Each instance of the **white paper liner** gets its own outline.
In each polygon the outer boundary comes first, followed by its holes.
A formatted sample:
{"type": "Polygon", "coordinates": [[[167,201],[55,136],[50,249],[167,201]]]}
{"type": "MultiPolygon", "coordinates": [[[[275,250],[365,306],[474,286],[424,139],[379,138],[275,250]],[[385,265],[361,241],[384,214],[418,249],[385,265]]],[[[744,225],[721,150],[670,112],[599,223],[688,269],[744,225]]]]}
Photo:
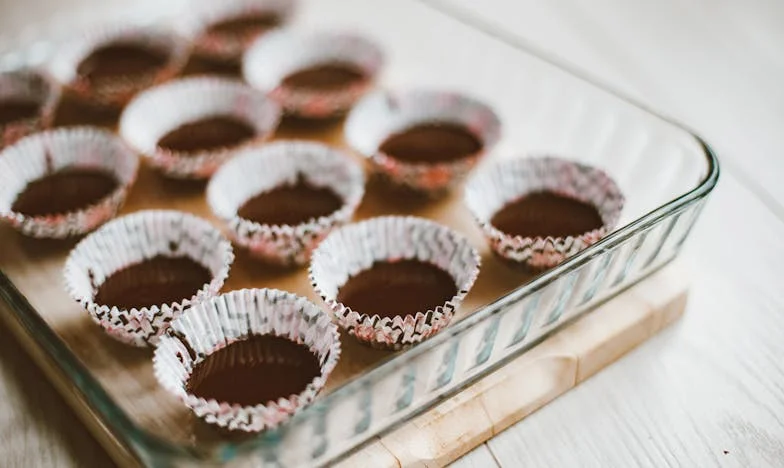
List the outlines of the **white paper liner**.
{"type": "Polygon", "coordinates": [[[350,221],[364,194],[364,175],[362,169],[348,154],[327,145],[303,141],[277,141],[260,147],[246,150],[221,168],[210,181],[207,190],[207,200],[214,214],[228,223],[232,237],[238,245],[248,249],[255,256],[265,261],[286,266],[306,264],[314,247],[333,229],[350,221]],[[296,225],[266,225],[239,217],[237,213],[240,207],[252,197],[275,188],[296,183],[299,177],[315,187],[325,187],[330,189],[344,201],[342,207],[333,213],[296,225]]]}
{"type": "Polygon", "coordinates": [[[418,191],[433,192],[442,192],[450,189],[460,182],[483,156],[490,152],[500,138],[501,124],[499,118],[489,106],[473,98],[457,93],[420,89],[403,91],[380,91],[363,98],[349,114],[344,129],[345,141],[356,151],[370,159],[375,170],[395,183],[418,191]],[[482,142],[482,149],[476,154],[456,161],[433,163],[413,163],[398,160],[380,151],[379,147],[390,136],[413,126],[426,123],[451,123],[464,126],[482,142]]]}
{"type": "Polygon", "coordinates": [[[57,105],[61,94],[59,85],[44,73],[31,70],[22,70],[3,73],[0,73],[0,103],[11,98],[31,100],[39,104],[38,114],[33,117],[0,125],[0,149],[14,143],[25,136],[48,128],[52,123],[57,105]]]}
{"type": "Polygon", "coordinates": [[[344,32],[322,32],[308,33],[280,30],[265,35],[257,40],[248,50],[243,58],[243,75],[246,81],[253,86],[266,92],[282,106],[287,113],[308,118],[324,118],[344,114],[374,85],[375,78],[383,65],[384,57],[380,48],[374,42],[362,36],[344,32]],[[316,91],[291,88],[281,85],[282,81],[290,74],[311,66],[332,63],[341,63],[354,65],[365,74],[366,79],[352,86],[332,91],[316,91]]]}
{"type": "Polygon", "coordinates": [[[67,292],[86,309],[92,319],[114,338],[128,344],[141,347],[156,343],[171,321],[185,309],[218,294],[228,275],[234,256],[230,242],[213,226],[205,220],[183,212],[164,210],[148,210],[137,212],[114,220],[81,241],[71,252],[63,269],[67,292]],[[212,280],[206,284],[193,296],[174,303],[128,310],[95,302],[95,296],[99,288],[109,276],[129,266],[160,256],[187,257],[201,264],[211,272],[212,280]]]}
{"type": "Polygon", "coordinates": [[[133,147],[142,153],[151,164],[169,177],[201,179],[211,176],[217,168],[241,149],[257,145],[269,138],[277,127],[280,119],[280,107],[260,92],[235,80],[213,77],[196,77],[176,80],[147,90],[132,100],[121,115],[119,129],[121,136],[133,147]],[[255,128],[256,136],[250,140],[236,146],[190,153],[172,151],[158,146],[158,141],[169,132],[185,124],[212,116],[233,116],[255,128]]]}
{"type": "Polygon", "coordinates": [[[135,180],[139,162],[138,156],[111,132],[90,127],[73,127],[37,133],[24,138],[0,152],[0,220],[8,223],[25,235],[38,238],[63,238],[80,235],[90,231],[113,217],[125,201],[127,194],[135,180]],[[119,184],[117,189],[109,195],[96,203],[83,209],[67,213],[41,216],[30,216],[12,211],[13,204],[29,183],[65,168],[88,168],[101,169],[114,176],[119,184]]]}
{"type": "Polygon", "coordinates": [[[270,14],[279,18],[281,25],[289,21],[297,6],[297,0],[197,0],[190,3],[184,18],[179,18],[177,26],[179,31],[184,35],[192,40],[194,53],[211,59],[227,62],[237,62],[241,59],[244,52],[257,37],[251,38],[239,38],[229,35],[208,33],[208,29],[219,22],[246,17],[260,16],[270,14]]]}
{"type": "Polygon", "coordinates": [[[597,242],[616,227],[624,202],[624,197],[616,183],[602,170],[586,165],[562,159],[547,156],[543,157],[520,157],[501,161],[483,168],[468,180],[465,190],[465,203],[481,227],[493,250],[502,257],[516,262],[523,263],[534,269],[541,269],[553,267],[568,257],[597,242]],[[492,217],[507,204],[527,194],[542,191],[549,191],[590,204],[597,208],[604,224],[602,227],[578,236],[558,237],[527,237],[506,235],[491,224],[492,217]]]}
{"type": "Polygon", "coordinates": [[[232,430],[256,432],[275,427],[311,402],[323,387],[338,361],[341,351],[338,332],[328,315],[307,299],[288,292],[272,289],[243,289],[225,294],[190,309],[172,323],[169,333],[162,337],[154,355],[154,372],[160,385],[179,398],[199,417],[209,423],[232,430]],[[276,335],[307,346],[319,360],[321,372],[300,394],[252,406],[245,406],[201,398],[188,392],[187,383],[195,366],[211,354],[233,343],[255,335],[276,335]]]}
{"type": "Polygon", "coordinates": [[[480,256],[465,237],[447,227],[425,219],[414,217],[388,216],[373,218],[335,230],[313,252],[309,273],[313,288],[332,310],[339,325],[358,340],[375,347],[396,349],[419,342],[433,335],[448,325],[457,309],[473,285],[479,273],[480,256]],[[337,300],[338,291],[350,278],[371,267],[375,262],[401,260],[412,259],[433,264],[451,275],[457,288],[457,294],[443,305],[433,310],[422,311],[412,315],[386,317],[357,313],[337,300]]]}
{"type": "Polygon", "coordinates": [[[185,38],[169,30],[126,25],[113,25],[89,31],[80,37],[64,44],[54,56],[48,71],[68,90],[81,98],[104,106],[119,107],[125,104],[139,91],[166,81],[178,74],[185,67],[190,51],[190,46],[185,38]],[[111,44],[132,44],[166,52],[169,61],[155,72],[127,79],[120,78],[115,80],[106,81],[98,86],[90,83],[77,73],[78,66],[96,49],[111,44]]]}

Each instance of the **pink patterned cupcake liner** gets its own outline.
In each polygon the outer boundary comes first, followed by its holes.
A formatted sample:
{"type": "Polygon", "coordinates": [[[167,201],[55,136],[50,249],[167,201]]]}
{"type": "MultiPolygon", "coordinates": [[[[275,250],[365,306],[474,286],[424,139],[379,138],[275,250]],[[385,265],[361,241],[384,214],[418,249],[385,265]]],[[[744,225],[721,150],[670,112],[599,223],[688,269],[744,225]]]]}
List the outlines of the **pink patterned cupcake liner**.
{"type": "Polygon", "coordinates": [[[367,38],[353,34],[336,32],[299,33],[283,30],[270,33],[258,39],[248,50],[243,59],[243,75],[249,84],[266,92],[283,107],[286,113],[307,118],[325,118],[344,114],[364,95],[374,86],[375,79],[383,65],[384,59],[381,49],[367,38]],[[289,74],[312,66],[333,63],[348,64],[354,66],[364,74],[365,79],[352,85],[332,91],[319,91],[299,89],[283,85],[283,81],[289,74]]]}
{"type": "MultiPolygon", "coordinates": [[[[338,361],[341,351],[338,332],[328,315],[307,299],[288,292],[272,289],[243,289],[219,296],[188,310],[172,323],[168,333],[162,337],[154,355],[154,372],[161,386],[179,398],[199,417],[210,423],[230,430],[257,432],[276,427],[313,401],[323,387],[338,361]],[[202,398],[190,392],[188,384],[196,365],[217,351],[239,341],[263,335],[274,335],[308,347],[319,362],[320,372],[301,393],[251,406],[202,398]]],[[[237,360],[255,359],[262,362],[279,359],[272,350],[259,350],[255,356],[238,356],[237,360]]]]}
{"type": "Polygon", "coordinates": [[[210,177],[221,165],[242,149],[257,145],[266,140],[272,135],[280,120],[280,108],[262,93],[235,80],[213,77],[197,77],[176,80],[147,90],[131,101],[122,114],[119,127],[121,136],[133,147],[143,154],[150,163],[166,175],[175,178],[201,179],[210,177]],[[229,115],[252,126],[256,134],[254,138],[237,146],[187,153],[170,150],[157,146],[161,137],[183,125],[204,118],[229,115]]]}
{"type": "Polygon", "coordinates": [[[435,334],[448,325],[457,309],[473,285],[479,273],[480,257],[478,253],[463,236],[447,227],[425,219],[414,217],[388,216],[374,218],[337,229],[324,240],[313,253],[309,273],[312,286],[333,312],[338,325],[361,342],[381,349],[397,349],[417,343],[435,334]],[[356,312],[337,300],[339,290],[354,276],[372,267],[375,262],[413,260],[430,263],[446,272],[454,279],[457,294],[441,306],[413,314],[384,317],[356,312]]]}
{"type": "Polygon", "coordinates": [[[348,154],[327,145],[303,141],[277,141],[260,147],[247,150],[222,167],[211,180],[207,189],[207,199],[213,213],[228,224],[231,235],[237,244],[249,250],[254,256],[268,262],[286,266],[301,265],[307,263],[314,248],[332,229],[350,221],[364,194],[364,175],[362,169],[348,154]],[[301,179],[315,187],[324,187],[333,191],[343,202],[342,206],[333,213],[295,225],[277,225],[263,224],[238,216],[238,209],[252,197],[276,188],[294,184],[301,179]]]}
{"type": "Polygon", "coordinates": [[[70,295],[85,308],[92,319],[112,337],[127,344],[142,347],[155,344],[173,319],[188,307],[203,301],[218,294],[228,276],[234,257],[230,242],[214,227],[205,220],[183,212],[163,210],[148,210],[134,213],[114,220],[81,241],[71,252],[64,267],[66,288],[70,295]],[[98,289],[112,274],[157,256],[172,257],[186,257],[204,266],[212,276],[211,281],[200,288],[197,293],[178,302],[139,308],[125,309],[95,302],[98,289]]]}
{"type": "Polygon", "coordinates": [[[60,97],[60,87],[49,77],[43,73],[29,70],[0,73],[0,102],[8,100],[21,100],[33,102],[38,106],[38,111],[35,116],[11,122],[4,124],[0,123],[0,149],[14,143],[23,137],[50,127],[54,118],[54,114],[60,97]]]}
{"type": "Polygon", "coordinates": [[[65,44],[51,62],[49,70],[53,77],[61,83],[65,89],[84,100],[108,107],[122,107],[138,92],[150,87],[164,82],[174,77],[185,67],[190,51],[190,46],[184,38],[170,31],[152,28],[145,28],[127,25],[105,27],[89,32],[81,37],[65,44]],[[153,50],[163,51],[168,57],[167,63],[154,72],[130,78],[121,77],[96,84],[79,75],[78,68],[82,61],[101,46],[120,45],[136,45],[153,50]]]}
{"type": "Polygon", "coordinates": [[[552,157],[520,157],[501,161],[486,167],[472,176],[465,188],[465,203],[479,224],[494,251],[503,258],[526,265],[534,269],[544,269],[552,267],[587,247],[597,242],[615,228],[624,204],[624,197],[616,183],[604,171],[587,165],[552,157]],[[556,237],[528,237],[508,235],[492,225],[491,219],[505,205],[528,194],[543,191],[552,192],[587,203],[597,208],[604,226],[578,236],[556,237]]]}
{"type": "Polygon", "coordinates": [[[192,39],[194,53],[210,59],[226,62],[236,62],[240,61],[244,52],[259,35],[255,34],[247,35],[223,34],[219,32],[209,31],[209,28],[221,22],[237,19],[259,17],[268,15],[277,18],[282,25],[290,19],[296,8],[296,0],[224,0],[217,2],[213,0],[198,0],[189,4],[189,10],[178,26],[184,35],[192,39]]]}
{"type": "Polygon", "coordinates": [[[485,154],[489,153],[500,138],[501,123],[494,111],[487,105],[473,98],[455,93],[420,89],[420,90],[376,92],[362,99],[348,116],[344,132],[345,140],[353,149],[369,159],[375,170],[396,184],[419,191],[441,194],[457,185],[485,154]],[[393,134],[419,124],[447,123],[463,125],[482,143],[482,148],[478,153],[456,161],[433,163],[413,163],[399,160],[379,150],[384,140],[393,134]]]}
{"type": "Polygon", "coordinates": [[[73,127],[42,132],[24,138],[0,153],[0,220],[8,223],[25,235],[38,238],[63,238],[80,235],[89,232],[113,217],[121,207],[136,177],[140,158],[110,132],[89,127],[73,127]],[[29,183],[62,170],[75,168],[100,169],[113,176],[118,181],[118,187],[111,193],[96,203],[79,210],[65,213],[35,216],[16,212],[12,208],[17,198],[25,189],[29,183]]]}

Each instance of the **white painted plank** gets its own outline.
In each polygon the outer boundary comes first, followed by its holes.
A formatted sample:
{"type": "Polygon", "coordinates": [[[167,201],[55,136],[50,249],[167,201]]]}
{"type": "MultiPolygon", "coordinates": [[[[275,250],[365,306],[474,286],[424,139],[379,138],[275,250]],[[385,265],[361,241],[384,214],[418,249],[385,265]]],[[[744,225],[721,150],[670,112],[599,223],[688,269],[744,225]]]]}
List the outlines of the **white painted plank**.
{"type": "Polygon", "coordinates": [[[493,457],[486,444],[482,444],[476,448],[451,464],[451,468],[490,468],[499,466],[493,457]]]}

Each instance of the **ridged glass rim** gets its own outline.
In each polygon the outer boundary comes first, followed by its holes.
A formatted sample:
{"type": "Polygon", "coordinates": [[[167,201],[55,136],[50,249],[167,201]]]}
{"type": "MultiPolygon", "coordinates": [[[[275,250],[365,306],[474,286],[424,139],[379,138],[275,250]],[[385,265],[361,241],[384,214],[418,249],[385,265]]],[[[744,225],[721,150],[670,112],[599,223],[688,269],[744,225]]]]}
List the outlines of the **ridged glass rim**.
{"type": "MultiPolygon", "coordinates": [[[[144,430],[131,420],[55,332],[49,326],[5,274],[0,269],[0,295],[15,313],[15,319],[45,352],[46,358],[52,361],[78,392],[81,400],[89,406],[107,429],[139,461],[150,457],[183,458],[195,461],[227,461],[276,444],[281,440],[280,431],[306,420],[312,413],[321,411],[344,394],[350,394],[360,390],[365,383],[375,380],[376,376],[388,374],[447,341],[453,336],[502,311],[509,305],[542,289],[554,281],[586,264],[596,257],[708,196],[719,179],[719,161],[710,145],[697,134],[681,123],[661,114],[564,62],[525,44],[513,46],[517,51],[528,54],[585,83],[686,133],[698,143],[706,159],[708,171],[697,186],[618,229],[600,241],[496,300],[478,309],[433,337],[401,353],[386,359],[369,371],[350,379],[332,392],[317,399],[313,405],[296,415],[279,430],[260,434],[256,438],[239,443],[223,442],[213,446],[207,451],[180,444],[171,443],[144,430]]],[[[365,440],[387,431],[429,409],[444,398],[455,394],[496,370],[532,347],[524,346],[443,392],[434,392],[432,398],[407,415],[404,420],[364,434],[365,440]]],[[[505,40],[482,29],[474,30],[508,46],[505,40]]],[[[611,297],[651,274],[653,269],[615,293],[611,297]]],[[[460,23],[464,20],[445,14],[436,6],[431,8],[460,23]]]]}

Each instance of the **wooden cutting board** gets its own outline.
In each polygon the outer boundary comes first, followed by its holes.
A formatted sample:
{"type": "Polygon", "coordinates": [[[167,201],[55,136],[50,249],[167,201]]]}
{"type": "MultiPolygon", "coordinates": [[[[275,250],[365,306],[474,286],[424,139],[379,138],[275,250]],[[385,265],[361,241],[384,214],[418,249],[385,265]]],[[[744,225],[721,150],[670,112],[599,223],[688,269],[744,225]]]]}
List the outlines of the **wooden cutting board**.
{"type": "Polygon", "coordinates": [[[688,282],[681,264],[675,262],[634,286],[622,294],[591,311],[510,363],[422,415],[380,438],[376,438],[338,464],[339,468],[388,467],[434,467],[446,465],[581,383],[650,338],[682,316],[687,302],[688,282]]]}

